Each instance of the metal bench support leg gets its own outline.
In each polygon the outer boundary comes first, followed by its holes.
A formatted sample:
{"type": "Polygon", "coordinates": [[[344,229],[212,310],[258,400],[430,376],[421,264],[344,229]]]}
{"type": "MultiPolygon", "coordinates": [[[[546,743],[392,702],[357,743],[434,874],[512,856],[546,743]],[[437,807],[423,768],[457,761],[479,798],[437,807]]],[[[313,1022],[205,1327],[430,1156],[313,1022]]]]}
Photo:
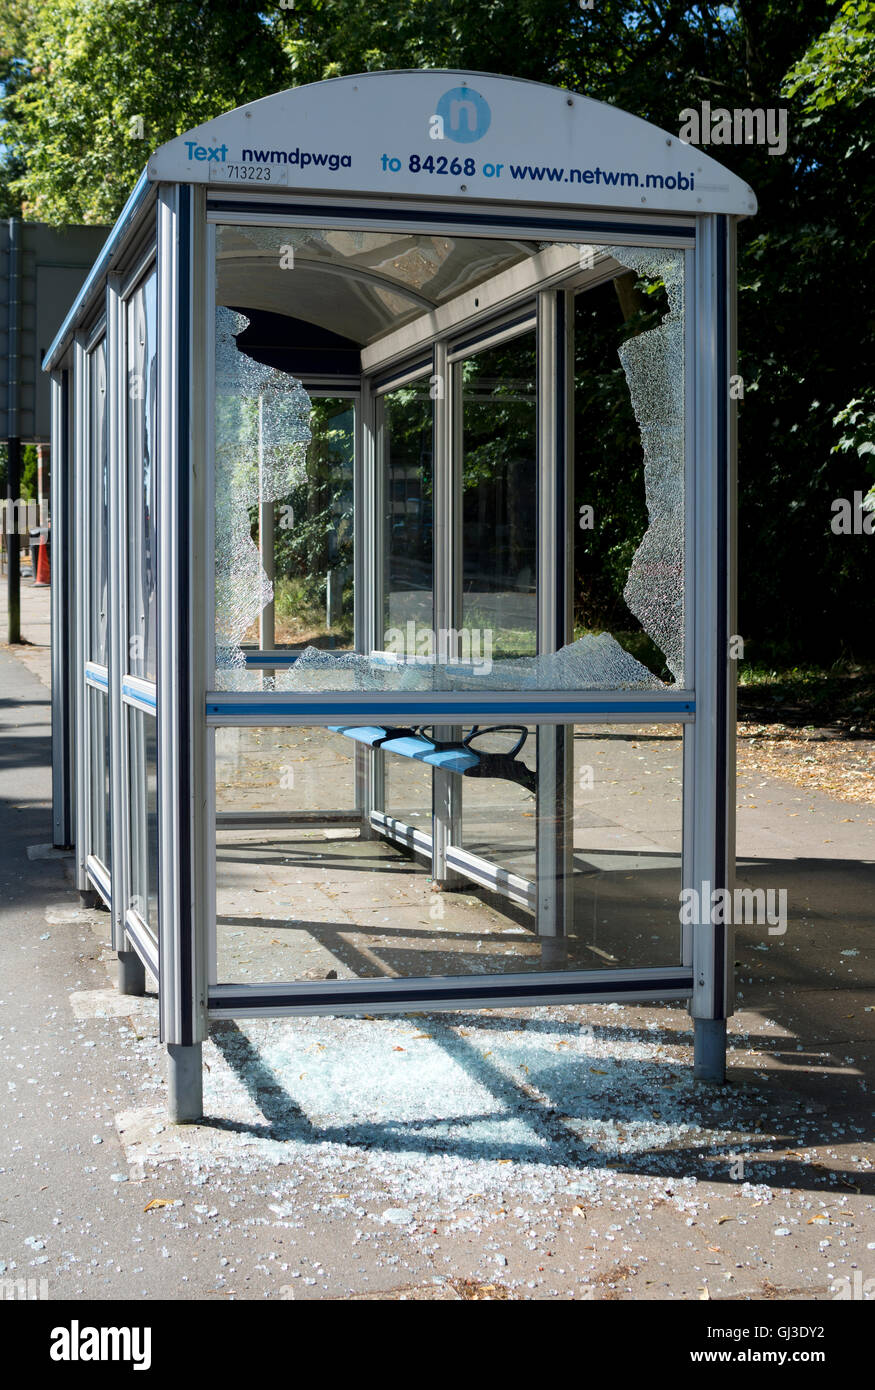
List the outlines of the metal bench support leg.
{"type": "MultiPolygon", "coordinates": [[[[465,881],[463,875],[447,866],[446,852],[449,845],[461,845],[461,832],[462,778],[455,773],[435,770],[433,776],[433,821],[432,875],[435,882],[448,889],[459,888],[465,881]]],[[[442,740],[461,740],[461,729],[440,727],[435,730],[435,736],[442,740]]]]}
{"type": "Polygon", "coordinates": [[[573,731],[560,726],[542,726],[537,733],[538,784],[536,830],[537,927],[543,964],[563,968],[567,959],[567,938],[571,920],[572,865],[571,860],[572,839],[569,817],[571,791],[570,762],[573,731]]]}

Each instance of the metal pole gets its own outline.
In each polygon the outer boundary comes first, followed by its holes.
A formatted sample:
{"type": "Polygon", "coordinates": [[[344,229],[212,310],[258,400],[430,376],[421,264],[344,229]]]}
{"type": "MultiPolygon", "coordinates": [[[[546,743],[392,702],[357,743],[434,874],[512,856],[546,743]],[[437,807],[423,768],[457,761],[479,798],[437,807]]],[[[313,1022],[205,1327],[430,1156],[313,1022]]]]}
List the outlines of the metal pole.
{"type": "Polygon", "coordinates": [[[70,511],[69,373],[52,372],[52,435],[54,454],[50,477],[53,533],[52,581],[50,590],[51,618],[52,745],[53,781],[53,842],[56,847],[66,848],[72,845],[74,837],[74,746],[72,734],[74,676],[71,670],[70,602],[72,529],[70,511]]]}
{"type": "MultiPolygon", "coordinates": [[[[571,626],[571,525],[573,449],[573,297],[561,292],[549,291],[538,295],[537,395],[538,475],[537,649],[539,656],[557,651],[568,639],[571,626]]],[[[567,961],[568,937],[573,918],[573,726],[542,726],[537,729],[536,872],[537,889],[536,922],[543,963],[561,969],[567,961]]]]}
{"type": "Polygon", "coordinates": [[[20,321],[20,220],[10,216],[8,223],[9,236],[8,259],[8,297],[7,424],[7,515],[6,519],[8,560],[7,574],[8,596],[8,642],[15,645],[21,641],[20,626],[20,546],[16,525],[19,519],[18,503],[20,494],[21,444],[19,433],[19,343],[20,321]]]}
{"type": "MultiPolygon", "coordinates": [[[[451,661],[458,658],[458,650],[448,648],[449,633],[457,630],[462,620],[461,543],[462,476],[462,381],[460,365],[450,366],[446,342],[434,345],[434,379],[439,384],[434,400],[433,494],[434,586],[433,620],[437,647],[447,652],[446,659],[451,661]]],[[[434,768],[432,780],[432,878],[448,889],[459,887],[464,881],[463,876],[447,866],[447,849],[462,844],[462,780],[455,774],[434,768]]],[[[434,727],[435,738],[447,741],[460,741],[462,727],[447,725],[434,727]]]]}
{"type": "MultiPolygon", "coordinates": [[[[8,618],[8,633],[7,640],[11,645],[21,642],[20,621],[20,543],[17,525],[21,508],[18,500],[20,495],[21,440],[15,436],[7,439],[7,548],[8,618]]],[[[10,406],[10,419],[13,410],[10,406]]]]}
{"type": "Polygon", "coordinates": [[[733,850],[734,670],[727,646],[734,609],[734,432],[728,386],[734,345],[734,277],[733,228],[726,217],[708,215],[700,218],[696,249],[695,314],[695,439],[697,470],[694,502],[696,559],[694,593],[687,597],[695,605],[694,680],[697,693],[697,718],[693,726],[691,859],[684,880],[700,894],[700,912],[692,931],[693,992],[689,1008],[694,1021],[694,1074],[699,1081],[725,1081],[725,1024],[734,1007],[733,926],[712,909],[713,890],[732,890],[734,874],[733,850]]]}

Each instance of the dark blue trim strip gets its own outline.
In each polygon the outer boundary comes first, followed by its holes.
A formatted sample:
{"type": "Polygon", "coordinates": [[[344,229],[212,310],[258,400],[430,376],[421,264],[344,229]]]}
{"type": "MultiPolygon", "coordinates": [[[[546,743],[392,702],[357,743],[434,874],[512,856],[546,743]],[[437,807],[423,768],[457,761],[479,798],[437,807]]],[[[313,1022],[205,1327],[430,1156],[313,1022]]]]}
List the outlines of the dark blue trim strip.
{"type": "Polygon", "coordinates": [[[389,387],[395,382],[400,381],[414,373],[424,373],[433,367],[433,356],[431,353],[428,357],[409,362],[406,366],[396,367],[391,371],[373,379],[372,386],[375,391],[382,391],[389,387]]]}
{"type": "Polygon", "coordinates": [[[566,561],[569,524],[573,525],[566,513],[567,486],[566,429],[566,396],[567,392],[566,363],[566,300],[564,292],[556,291],[555,296],[556,302],[555,325],[555,444],[556,474],[554,530],[556,549],[556,583],[559,599],[556,616],[556,630],[552,638],[557,651],[565,644],[568,638],[565,628],[565,618],[568,598],[566,561]]]}
{"type": "Polygon", "coordinates": [[[462,229],[500,226],[515,229],[531,228],[564,236],[575,233],[584,234],[592,241],[592,233],[601,233],[603,241],[609,240],[611,234],[627,234],[646,239],[647,235],[695,238],[695,223],[671,224],[592,220],[572,214],[568,218],[533,215],[509,215],[497,209],[494,213],[450,212],[439,205],[428,209],[399,208],[396,212],[352,205],[297,205],[292,202],[269,201],[265,198],[256,200],[229,199],[225,200],[207,199],[207,211],[222,213],[249,213],[292,217],[297,213],[309,217],[354,219],[380,222],[391,221],[397,225],[448,224],[462,229]]]}
{"type": "MultiPolygon", "coordinates": [[[[659,1000],[661,991],[682,991],[692,993],[693,972],[677,973],[649,980],[623,980],[606,973],[605,980],[579,982],[570,973],[568,981],[546,983],[534,977],[531,981],[510,985],[499,978],[474,984],[444,982],[436,985],[411,984],[410,988],[393,990],[388,997],[392,1004],[420,1004],[456,1002],[462,1007],[497,997],[525,999],[574,995],[581,998],[609,993],[659,1000]]],[[[233,1015],[238,1009],[295,1007],[299,1009],[359,1005],[379,1005],[387,996],[384,981],[341,993],[332,987],[284,994],[260,994],[256,993],[209,995],[209,1012],[233,1015]]]]}
{"type": "Polygon", "coordinates": [[[488,340],[496,335],[515,328],[519,328],[521,333],[524,327],[536,328],[537,318],[536,306],[532,305],[525,313],[513,319],[491,323],[483,323],[476,334],[470,335],[463,339],[448,339],[447,348],[449,355],[454,355],[471,347],[475,347],[485,341],[488,347],[488,340]]]}
{"type": "Polygon", "coordinates": [[[299,658],[301,652],[270,652],[256,651],[254,652],[244,652],[244,662],[247,667],[280,666],[292,666],[299,658]]]}
{"type": "Polygon", "coordinates": [[[678,700],[635,702],[619,700],[591,701],[573,700],[538,703],[521,700],[506,703],[484,699],[453,703],[424,697],[396,703],[387,699],[354,697],[343,701],[309,700],[305,697],[295,700],[277,698],[258,703],[243,699],[220,703],[206,699],[206,716],[263,716],[268,724],[272,715],[310,715],[321,718],[349,717],[367,724],[373,715],[388,713],[415,718],[420,725],[428,717],[448,716],[455,724],[498,712],[523,716],[535,724],[542,714],[562,714],[572,724],[578,715],[631,713],[644,716],[655,714],[686,714],[695,712],[695,700],[678,700]]]}

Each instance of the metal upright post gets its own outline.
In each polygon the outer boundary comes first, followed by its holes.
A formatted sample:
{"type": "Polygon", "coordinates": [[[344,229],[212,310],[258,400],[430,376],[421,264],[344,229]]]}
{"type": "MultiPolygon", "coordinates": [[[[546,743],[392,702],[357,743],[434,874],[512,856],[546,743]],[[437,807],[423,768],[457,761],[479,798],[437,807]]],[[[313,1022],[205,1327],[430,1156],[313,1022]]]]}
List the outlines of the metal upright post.
{"type": "MultiPolygon", "coordinates": [[[[571,618],[570,516],[572,501],[573,427],[573,297],[563,292],[546,291],[538,295],[538,508],[538,561],[537,572],[538,656],[554,652],[568,640],[571,618]]],[[[537,732],[536,866],[537,897],[536,904],[537,928],[543,963],[562,966],[567,958],[567,940],[572,913],[573,863],[573,831],[571,817],[573,758],[573,726],[541,726],[537,732]]]]}
{"type": "MultiPolygon", "coordinates": [[[[354,643],[356,652],[367,656],[378,644],[376,636],[382,627],[383,592],[382,569],[384,558],[381,479],[379,475],[381,451],[377,441],[376,403],[370,378],[362,378],[358,408],[355,414],[354,492],[354,643]]],[[[379,751],[355,744],[355,805],[360,817],[360,838],[367,840],[378,838],[370,820],[372,810],[384,810],[384,756],[379,751]]]]}
{"type": "MultiPolygon", "coordinates": [[[[459,654],[448,647],[449,634],[457,630],[462,614],[461,568],[462,480],[462,380],[460,364],[449,365],[446,342],[435,345],[433,379],[436,385],[434,393],[433,504],[434,586],[433,601],[436,659],[438,650],[447,651],[447,659],[452,660],[459,654]]],[[[457,775],[434,768],[432,783],[432,874],[434,881],[448,888],[459,887],[464,881],[463,876],[447,866],[447,849],[461,844],[462,822],[462,779],[457,775]]],[[[435,737],[446,741],[459,740],[463,731],[458,726],[437,726],[434,730],[435,737]]]]}
{"type": "Polygon", "coordinates": [[[71,553],[73,537],[70,515],[71,493],[69,475],[70,459],[68,371],[52,372],[52,436],[54,448],[50,477],[52,532],[51,627],[53,842],[56,847],[67,848],[73,843],[74,831],[73,802],[74,772],[74,745],[71,731],[73,695],[73,678],[71,668],[71,553]]]}
{"type": "Polygon", "coordinates": [[[211,570],[205,539],[209,533],[204,437],[212,346],[206,339],[206,243],[203,189],[169,184],[158,195],[158,425],[159,447],[158,510],[158,677],[157,686],[159,849],[159,1010],[161,1038],[167,1049],[169,1115],[177,1123],[197,1121],[203,1110],[201,1052],[207,1032],[207,957],[208,923],[212,908],[209,867],[216,847],[209,844],[209,740],[205,722],[205,694],[215,634],[207,632],[205,590],[211,570]]]}
{"type": "Polygon", "coordinates": [[[734,543],[735,437],[728,381],[733,370],[735,267],[733,222],[723,215],[705,215],[699,218],[696,252],[694,353],[695,357],[695,593],[687,598],[694,603],[694,683],[697,695],[697,716],[693,727],[691,861],[687,882],[699,895],[699,917],[691,932],[694,980],[690,1011],[694,1021],[694,1074],[697,1080],[724,1082],[726,1021],[733,1010],[733,933],[730,914],[711,909],[713,891],[732,890],[734,874],[734,666],[729,650],[735,603],[734,543]]]}
{"type": "Polygon", "coordinates": [[[19,435],[20,341],[20,219],[10,216],[8,223],[8,303],[7,412],[7,535],[8,643],[20,643],[20,543],[17,530],[20,506],[21,441],[19,435]]]}

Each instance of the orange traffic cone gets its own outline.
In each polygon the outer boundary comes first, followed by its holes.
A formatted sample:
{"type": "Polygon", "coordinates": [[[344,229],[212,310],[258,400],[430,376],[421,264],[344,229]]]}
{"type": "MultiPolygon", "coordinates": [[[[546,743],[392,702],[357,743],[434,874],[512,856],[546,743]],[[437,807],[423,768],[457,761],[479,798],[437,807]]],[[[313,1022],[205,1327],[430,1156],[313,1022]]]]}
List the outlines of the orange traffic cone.
{"type": "Polygon", "coordinates": [[[41,538],[40,544],[38,548],[37,569],[36,576],[33,587],[50,587],[50,568],[48,538],[48,534],[44,533],[41,538]]]}

